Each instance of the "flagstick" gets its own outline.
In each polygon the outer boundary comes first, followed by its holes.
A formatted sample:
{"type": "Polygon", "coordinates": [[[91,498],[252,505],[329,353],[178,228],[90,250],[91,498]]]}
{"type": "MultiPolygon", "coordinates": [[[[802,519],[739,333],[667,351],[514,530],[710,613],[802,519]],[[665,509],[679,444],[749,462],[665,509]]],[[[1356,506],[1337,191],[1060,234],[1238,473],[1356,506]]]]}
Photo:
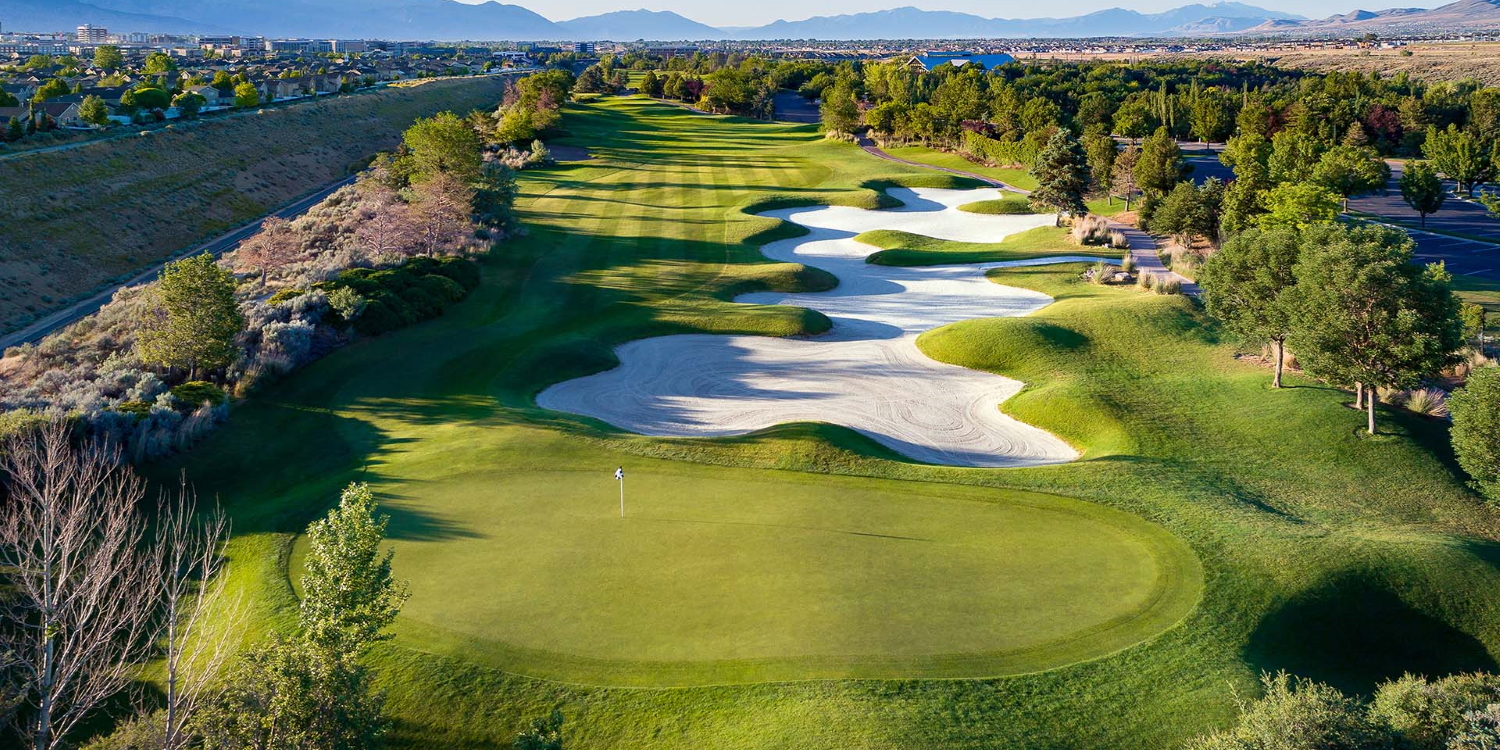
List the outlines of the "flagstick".
{"type": "Polygon", "coordinates": [[[623,477],[619,478],[620,492],[620,517],[624,519],[625,515],[624,495],[623,488],[623,477]]]}

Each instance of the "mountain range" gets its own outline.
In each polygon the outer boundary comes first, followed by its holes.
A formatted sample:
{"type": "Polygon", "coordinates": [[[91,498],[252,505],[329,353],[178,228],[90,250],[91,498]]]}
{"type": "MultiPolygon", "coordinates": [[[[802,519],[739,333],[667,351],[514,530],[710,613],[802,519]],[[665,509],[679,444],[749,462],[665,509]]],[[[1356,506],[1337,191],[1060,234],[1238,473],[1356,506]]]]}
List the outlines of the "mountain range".
{"type": "Polygon", "coordinates": [[[911,7],[774,22],[760,27],[719,29],[667,11],[626,10],[556,22],[524,7],[492,1],[475,4],[446,0],[95,0],[0,0],[0,21],[7,30],[56,31],[91,22],[121,32],[240,33],[279,37],[529,41],[606,40],[625,41],[818,39],[822,40],[909,39],[1140,37],[1204,36],[1228,34],[1304,34],[1393,29],[1500,28],[1500,0],[1462,0],[1431,10],[1408,8],[1353,12],[1316,20],[1233,1],[1187,5],[1154,14],[1115,7],[1074,17],[1015,19],[989,18],[968,13],[923,10],[911,7]]]}

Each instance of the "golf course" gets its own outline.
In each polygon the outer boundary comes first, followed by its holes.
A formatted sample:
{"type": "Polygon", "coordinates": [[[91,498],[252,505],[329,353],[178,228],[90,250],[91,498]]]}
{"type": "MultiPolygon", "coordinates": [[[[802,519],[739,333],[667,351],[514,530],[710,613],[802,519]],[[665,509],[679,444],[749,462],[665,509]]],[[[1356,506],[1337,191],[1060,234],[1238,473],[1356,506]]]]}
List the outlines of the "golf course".
{"type": "Polygon", "coordinates": [[[1082,272],[1106,251],[1075,245],[1050,216],[976,209],[1004,194],[958,176],[880,159],[807,126],[705,115],[634,95],[566,105],[556,146],[589,158],[521,172],[517,208],[526,231],[483,258],[481,285],[437,319],[351,344],[236,405],[232,419],[197,448],[152,468],[164,483],[184,472],[202,498],[217,498],[233,520],[228,586],[248,610],[244,640],[295,626],[305,529],[352,480],[369,482],[390,522],[395,574],[411,590],[390,639],[369,654],[401,748],[505,748],[532,719],[560,710],[568,747],[691,750],[755,748],[1166,748],[1229,723],[1264,671],[1286,670],[1362,694],[1390,677],[1498,668],[1500,625],[1500,525],[1458,471],[1442,423],[1392,409],[1373,438],[1343,391],[1294,375],[1273,391],[1269,372],[1188,298],[1084,281],[1082,272]]]}

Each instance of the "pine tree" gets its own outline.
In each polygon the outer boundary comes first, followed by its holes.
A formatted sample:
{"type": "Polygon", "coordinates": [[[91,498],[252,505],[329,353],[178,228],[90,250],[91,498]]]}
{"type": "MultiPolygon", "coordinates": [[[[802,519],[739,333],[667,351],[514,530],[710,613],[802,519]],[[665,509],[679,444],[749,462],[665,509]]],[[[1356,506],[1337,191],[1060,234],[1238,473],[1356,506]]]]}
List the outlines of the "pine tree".
{"type": "Polygon", "coordinates": [[[1033,205],[1057,211],[1060,219],[1063,213],[1073,216],[1082,216],[1088,210],[1083,199],[1090,186],[1090,172],[1087,155],[1082,147],[1069,130],[1063,128],[1055,132],[1037,159],[1031,173],[1038,183],[1038,188],[1032,192],[1030,199],[1033,205]]]}
{"type": "Polygon", "coordinates": [[[224,368],[232,363],[236,355],[234,340],[244,326],[244,319],[235,300],[235,278],[229,270],[220,267],[212,254],[206,253],[167,264],[161,272],[157,284],[151,290],[150,305],[143,317],[137,339],[137,350],[142,360],[149,363],[188,370],[190,379],[196,380],[200,371],[224,368]]]}

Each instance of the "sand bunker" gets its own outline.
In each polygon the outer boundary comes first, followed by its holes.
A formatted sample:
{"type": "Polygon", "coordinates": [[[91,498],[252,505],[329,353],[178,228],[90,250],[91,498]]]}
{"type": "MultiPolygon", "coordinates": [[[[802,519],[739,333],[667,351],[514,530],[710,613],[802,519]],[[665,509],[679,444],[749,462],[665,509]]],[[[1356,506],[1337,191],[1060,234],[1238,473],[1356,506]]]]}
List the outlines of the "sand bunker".
{"type": "Polygon", "coordinates": [[[639,340],[618,346],[619,368],[551,386],[536,398],[543,408],[590,416],[629,431],[656,436],[697,437],[736,435],[790,422],[826,422],[851,428],[910,458],[928,463],[983,467],[1009,467],[1058,463],[1076,459],[1077,452],[1056,436],[1001,414],[998,405],[1024,387],[1020,381],[930,360],[914,344],[919,333],[968,318],[1024,316],[1051,303],[1049,295],[995,284],[983,277],[986,268],[1098,260],[1078,255],[1015,262],[911,268],[871,266],[864,259],[877,249],[851,239],[864,231],[888,229],[965,242],[995,242],[1010,234],[1053,223],[1050,215],[991,216],[957,211],[957,206],[994,197],[994,190],[891,189],[904,207],[879,212],[845,207],[783,209],[765,213],[809,228],[807,235],[766,245],[764,255],[776,260],[805,263],[829,271],[840,280],[836,290],[810,294],[753,293],[737,297],[736,303],[796,305],[818,310],[834,321],[831,332],[810,340],[754,336],[676,335],[639,340]]]}

